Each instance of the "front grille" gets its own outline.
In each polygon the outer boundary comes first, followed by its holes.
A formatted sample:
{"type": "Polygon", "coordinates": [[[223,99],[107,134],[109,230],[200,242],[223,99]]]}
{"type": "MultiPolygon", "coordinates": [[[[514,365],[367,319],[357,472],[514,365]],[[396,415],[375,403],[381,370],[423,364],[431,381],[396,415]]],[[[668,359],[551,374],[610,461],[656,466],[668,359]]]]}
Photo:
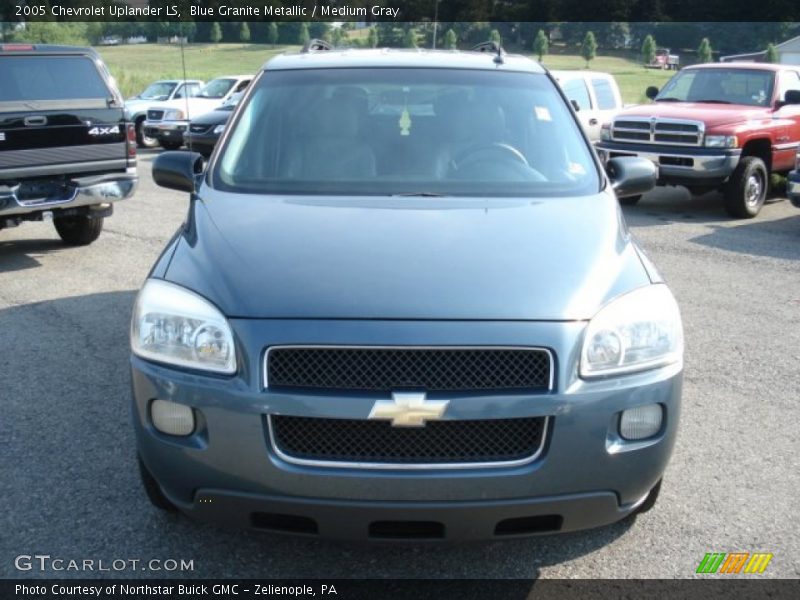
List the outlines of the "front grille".
{"type": "Polygon", "coordinates": [[[147,119],[150,120],[160,120],[163,118],[164,112],[163,110],[159,110],[151,109],[147,111],[147,119]]]}
{"type": "Polygon", "coordinates": [[[204,133],[208,131],[211,127],[210,125],[192,124],[191,124],[189,129],[193,133],[204,133]]]}
{"type": "Polygon", "coordinates": [[[423,427],[393,427],[389,421],[317,418],[272,415],[269,419],[273,447],[289,461],[391,465],[446,465],[488,463],[503,463],[532,460],[537,456],[543,445],[546,427],[546,417],[506,419],[431,421],[423,427]]]}
{"type": "Polygon", "coordinates": [[[633,141],[642,143],[687,146],[699,146],[703,144],[704,125],[700,122],[626,117],[615,120],[612,127],[612,139],[616,141],[629,142],[633,141]]]}
{"type": "Polygon", "coordinates": [[[273,347],[267,352],[266,381],[269,388],[304,388],[334,390],[388,391],[416,388],[432,391],[494,391],[514,390],[547,391],[551,384],[551,359],[548,350],[536,348],[466,348],[342,347],[292,347],[273,347]]]}

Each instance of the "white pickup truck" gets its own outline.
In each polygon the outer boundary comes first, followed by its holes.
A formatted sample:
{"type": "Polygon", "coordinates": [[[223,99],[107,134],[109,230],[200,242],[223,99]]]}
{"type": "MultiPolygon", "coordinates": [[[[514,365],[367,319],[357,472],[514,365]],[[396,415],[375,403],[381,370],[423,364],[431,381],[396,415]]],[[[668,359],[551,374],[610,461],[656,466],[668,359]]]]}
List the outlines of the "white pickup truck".
{"type": "Polygon", "coordinates": [[[217,108],[235,94],[244,90],[249,84],[252,79],[253,75],[238,75],[217,78],[206,84],[195,97],[172,100],[150,107],[147,112],[147,117],[144,123],[144,132],[149,137],[157,139],[162,147],[169,150],[179,149],[183,144],[183,135],[188,129],[190,120],[198,117],[217,108]]]}
{"type": "Polygon", "coordinates": [[[613,76],[607,73],[581,70],[552,70],[551,74],[558,83],[575,110],[579,120],[593,144],[600,140],[601,130],[603,123],[611,121],[616,114],[623,108],[622,100],[618,85],[613,76]]]}

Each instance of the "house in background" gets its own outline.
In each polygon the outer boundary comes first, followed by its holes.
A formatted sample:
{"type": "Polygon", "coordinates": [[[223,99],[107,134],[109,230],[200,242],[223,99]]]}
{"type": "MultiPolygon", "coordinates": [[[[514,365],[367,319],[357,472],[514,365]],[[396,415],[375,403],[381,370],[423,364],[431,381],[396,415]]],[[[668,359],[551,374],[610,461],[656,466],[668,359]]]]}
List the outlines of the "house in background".
{"type": "MultiPolygon", "coordinates": [[[[778,56],[778,62],[782,64],[789,64],[800,65],[800,36],[798,36],[775,46],[778,56]]],[[[725,56],[720,58],[720,62],[763,62],[766,54],[766,50],[750,53],[725,56]]]]}

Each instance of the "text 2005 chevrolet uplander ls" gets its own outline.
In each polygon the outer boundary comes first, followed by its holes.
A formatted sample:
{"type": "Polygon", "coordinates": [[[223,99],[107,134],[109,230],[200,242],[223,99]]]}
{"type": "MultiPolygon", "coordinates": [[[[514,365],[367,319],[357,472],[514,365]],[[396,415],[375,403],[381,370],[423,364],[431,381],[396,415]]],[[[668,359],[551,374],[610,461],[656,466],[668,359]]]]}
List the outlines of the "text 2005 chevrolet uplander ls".
{"type": "Polygon", "coordinates": [[[682,381],[682,326],[674,297],[627,231],[614,194],[639,194],[654,185],[654,165],[641,158],[614,159],[605,174],[556,83],[536,64],[525,58],[489,52],[314,51],[277,57],[267,64],[244,97],[205,172],[198,155],[176,152],[159,155],[153,167],[155,180],[163,186],[194,192],[187,221],[166,249],[137,297],[132,326],[134,410],[143,483],[153,504],[228,525],[340,538],[469,539],[574,530],[607,524],[652,506],[676,437],[682,381]]]}

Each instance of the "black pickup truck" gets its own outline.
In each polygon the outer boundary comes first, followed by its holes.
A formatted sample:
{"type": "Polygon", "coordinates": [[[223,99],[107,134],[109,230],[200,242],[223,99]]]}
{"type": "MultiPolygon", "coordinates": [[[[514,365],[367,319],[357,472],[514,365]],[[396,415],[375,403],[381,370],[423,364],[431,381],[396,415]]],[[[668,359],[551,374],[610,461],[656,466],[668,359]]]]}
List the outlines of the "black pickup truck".
{"type": "Polygon", "coordinates": [[[126,120],[123,100],[107,68],[95,51],[78,47],[0,43],[0,230],[28,221],[52,219],[59,236],[66,244],[83,245],[93,242],[101,232],[104,218],[112,213],[112,203],[130,196],[136,188],[136,144],[134,126],[126,120]]]}

